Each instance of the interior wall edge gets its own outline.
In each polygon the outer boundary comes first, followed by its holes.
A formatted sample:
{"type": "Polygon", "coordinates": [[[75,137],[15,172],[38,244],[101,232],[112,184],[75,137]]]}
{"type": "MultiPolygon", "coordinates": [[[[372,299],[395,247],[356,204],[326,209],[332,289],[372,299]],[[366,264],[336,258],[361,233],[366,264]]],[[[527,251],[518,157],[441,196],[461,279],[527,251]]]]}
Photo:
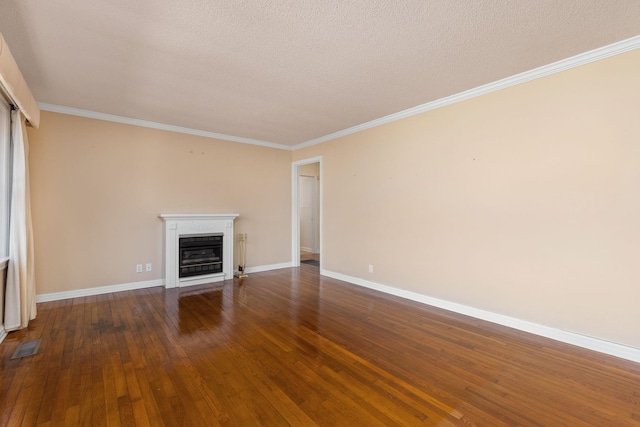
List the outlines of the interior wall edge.
{"type": "Polygon", "coordinates": [[[253,145],[290,151],[291,147],[287,145],[236,136],[189,128],[162,123],[97,112],[70,107],[39,102],[38,105],[41,110],[51,112],[81,117],[142,127],[179,133],[204,137],[207,138],[253,145]]]}
{"type": "Polygon", "coordinates": [[[328,270],[321,269],[321,275],[392,295],[442,309],[515,329],[601,353],[640,363],[640,348],[634,347],[551,327],[520,319],[440,299],[394,287],[339,273],[328,270]]]}
{"type": "Polygon", "coordinates": [[[164,279],[155,279],[152,280],[104,286],[49,293],[41,294],[36,295],[36,303],[41,303],[90,296],[100,295],[120,292],[161,286],[164,286],[164,279]]]}
{"type": "Polygon", "coordinates": [[[461,92],[423,104],[326,135],[292,146],[293,151],[298,150],[376,127],[464,101],[497,91],[545,77],[554,74],[631,51],[640,48],[640,35],[608,45],[549,64],[492,82],[461,92]]]}
{"type": "Polygon", "coordinates": [[[283,262],[285,263],[280,263],[268,265],[257,266],[251,267],[247,267],[245,270],[246,273],[256,273],[274,270],[293,267],[292,266],[292,262],[283,262]]]}
{"type": "MultiPolygon", "coordinates": [[[[49,293],[36,295],[36,303],[40,303],[56,301],[74,298],[107,294],[155,287],[165,287],[165,279],[155,279],[153,280],[102,286],[100,287],[86,288],[74,290],[49,293]]],[[[249,267],[246,270],[247,273],[256,273],[291,267],[291,262],[284,263],[249,267]]],[[[6,335],[3,328],[0,327],[0,344],[6,335]]]]}

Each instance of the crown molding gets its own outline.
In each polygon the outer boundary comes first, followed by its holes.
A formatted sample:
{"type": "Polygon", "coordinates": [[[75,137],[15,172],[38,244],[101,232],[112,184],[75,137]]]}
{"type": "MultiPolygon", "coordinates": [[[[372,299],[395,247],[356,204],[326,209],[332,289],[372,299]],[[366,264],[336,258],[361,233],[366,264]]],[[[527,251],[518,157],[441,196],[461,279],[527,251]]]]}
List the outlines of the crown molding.
{"type": "Polygon", "coordinates": [[[114,115],[69,107],[39,102],[38,104],[41,110],[83,117],[125,124],[155,129],[180,133],[222,140],[242,143],[290,151],[292,147],[287,145],[258,140],[206,131],[149,121],[114,115]]]}
{"type": "Polygon", "coordinates": [[[583,53],[512,76],[414,107],[367,122],[336,132],[303,142],[293,146],[212,132],[137,119],[46,103],[38,103],[41,110],[144,127],[229,141],[285,150],[297,150],[386,124],[439,108],[450,105],[513,86],[537,79],[640,48],[640,35],[583,53]]]}
{"type": "Polygon", "coordinates": [[[546,65],[462,92],[411,108],[364,123],[333,133],[310,140],[293,146],[292,150],[296,150],[318,144],[409,117],[490,93],[577,67],[640,48],[640,35],[583,53],[546,65]]]}

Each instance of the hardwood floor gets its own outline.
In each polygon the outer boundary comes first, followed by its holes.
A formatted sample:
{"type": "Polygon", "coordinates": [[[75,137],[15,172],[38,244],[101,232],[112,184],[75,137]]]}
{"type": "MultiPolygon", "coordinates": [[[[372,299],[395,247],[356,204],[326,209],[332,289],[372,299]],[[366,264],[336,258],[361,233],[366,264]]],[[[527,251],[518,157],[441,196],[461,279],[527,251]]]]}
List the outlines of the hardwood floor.
{"type": "Polygon", "coordinates": [[[305,261],[310,260],[319,261],[320,257],[320,253],[315,253],[303,251],[301,251],[300,254],[300,259],[301,261],[305,261]]]}
{"type": "Polygon", "coordinates": [[[11,333],[0,347],[0,426],[87,426],[171,426],[328,425],[351,426],[403,425],[448,426],[623,426],[640,425],[640,365],[318,276],[318,269],[304,265],[299,268],[252,274],[246,279],[180,289],[153,288],[39,304],[39,315],[26,331],[11,333]],[[20,341],[43,338],[38,355],[14,360],[9,359],[20,341]]]}

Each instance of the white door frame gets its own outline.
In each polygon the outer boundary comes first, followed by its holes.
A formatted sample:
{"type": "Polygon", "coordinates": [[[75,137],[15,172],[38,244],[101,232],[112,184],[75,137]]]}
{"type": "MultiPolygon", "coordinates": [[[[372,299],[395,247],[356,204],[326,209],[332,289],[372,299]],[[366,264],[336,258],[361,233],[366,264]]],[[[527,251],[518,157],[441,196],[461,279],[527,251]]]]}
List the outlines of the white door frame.
{"type": "MultiPolygon", "coordinates": [[[[311,216],[309,219],[311,222],[311,233],[305,247],[301,246],[306,242],[302,242],[302,230],[303,226],[302,221],[302,213],[299,207],[300,219],[300,241],[301,251],[307,249],[313,253],[318,253],[319,251],[317,240],[319,235],[316,231],[319,225],[318,218],[318,180],[319,176],[314,175],[298,174],[299,184],[299,197],[303,196],[304,185],[307,178],[310,185],[308,189],[310,193],[310,206],[308,206],[311,216]]],[[[299,206],[303,201],[299,200],[299,206]]]]}
{"type": "Polygon", "coordinates": [[[298,179],[299,173],[299,167],[308,164],[319,163],[319,216],[318,220],[319,236],[320,270],[322,270],[323,256],[323,245],[322,243],[323,227],[323,169],[322,156],[318,156],[310,158],[296,161],[292,163],[292,266],[296,267],[300,266],[300,227],[299,204],[299,183],[298,179]]]}

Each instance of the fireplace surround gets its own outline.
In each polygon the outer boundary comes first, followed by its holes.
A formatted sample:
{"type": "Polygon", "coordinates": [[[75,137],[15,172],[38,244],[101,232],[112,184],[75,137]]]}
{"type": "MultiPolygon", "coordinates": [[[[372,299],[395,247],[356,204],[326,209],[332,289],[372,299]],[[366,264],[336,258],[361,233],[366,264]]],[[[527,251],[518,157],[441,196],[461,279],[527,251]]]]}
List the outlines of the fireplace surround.
{"type": "Polygon", "coordinates": [[[161,214],[160,218],[164,221],[164,260],[165,288],[181,287],[221,281],[233,278],[233,259],[234,221],[240,214],[161,214]],[[211,243],[208,249],[204,249],[203,243],[211,243]],[[184,253],[185,247],[188,251],[190,246],[193,250],[189,253],[184,253]],[[216,243],[221,243],[221,248],[214,248],[216,243]],[[199,272],[196,268],[189,268],[197,265],[201,267],[199,272]],[[183,263],[186,255],[187,264],[183,263]],[[182,238],[183,244],[181,249],[180,243],[182,238]],[[182,256],[183,264],[179,264],[182,256]],[[203,270],[205,263],[208,267],[203,270]]]}

